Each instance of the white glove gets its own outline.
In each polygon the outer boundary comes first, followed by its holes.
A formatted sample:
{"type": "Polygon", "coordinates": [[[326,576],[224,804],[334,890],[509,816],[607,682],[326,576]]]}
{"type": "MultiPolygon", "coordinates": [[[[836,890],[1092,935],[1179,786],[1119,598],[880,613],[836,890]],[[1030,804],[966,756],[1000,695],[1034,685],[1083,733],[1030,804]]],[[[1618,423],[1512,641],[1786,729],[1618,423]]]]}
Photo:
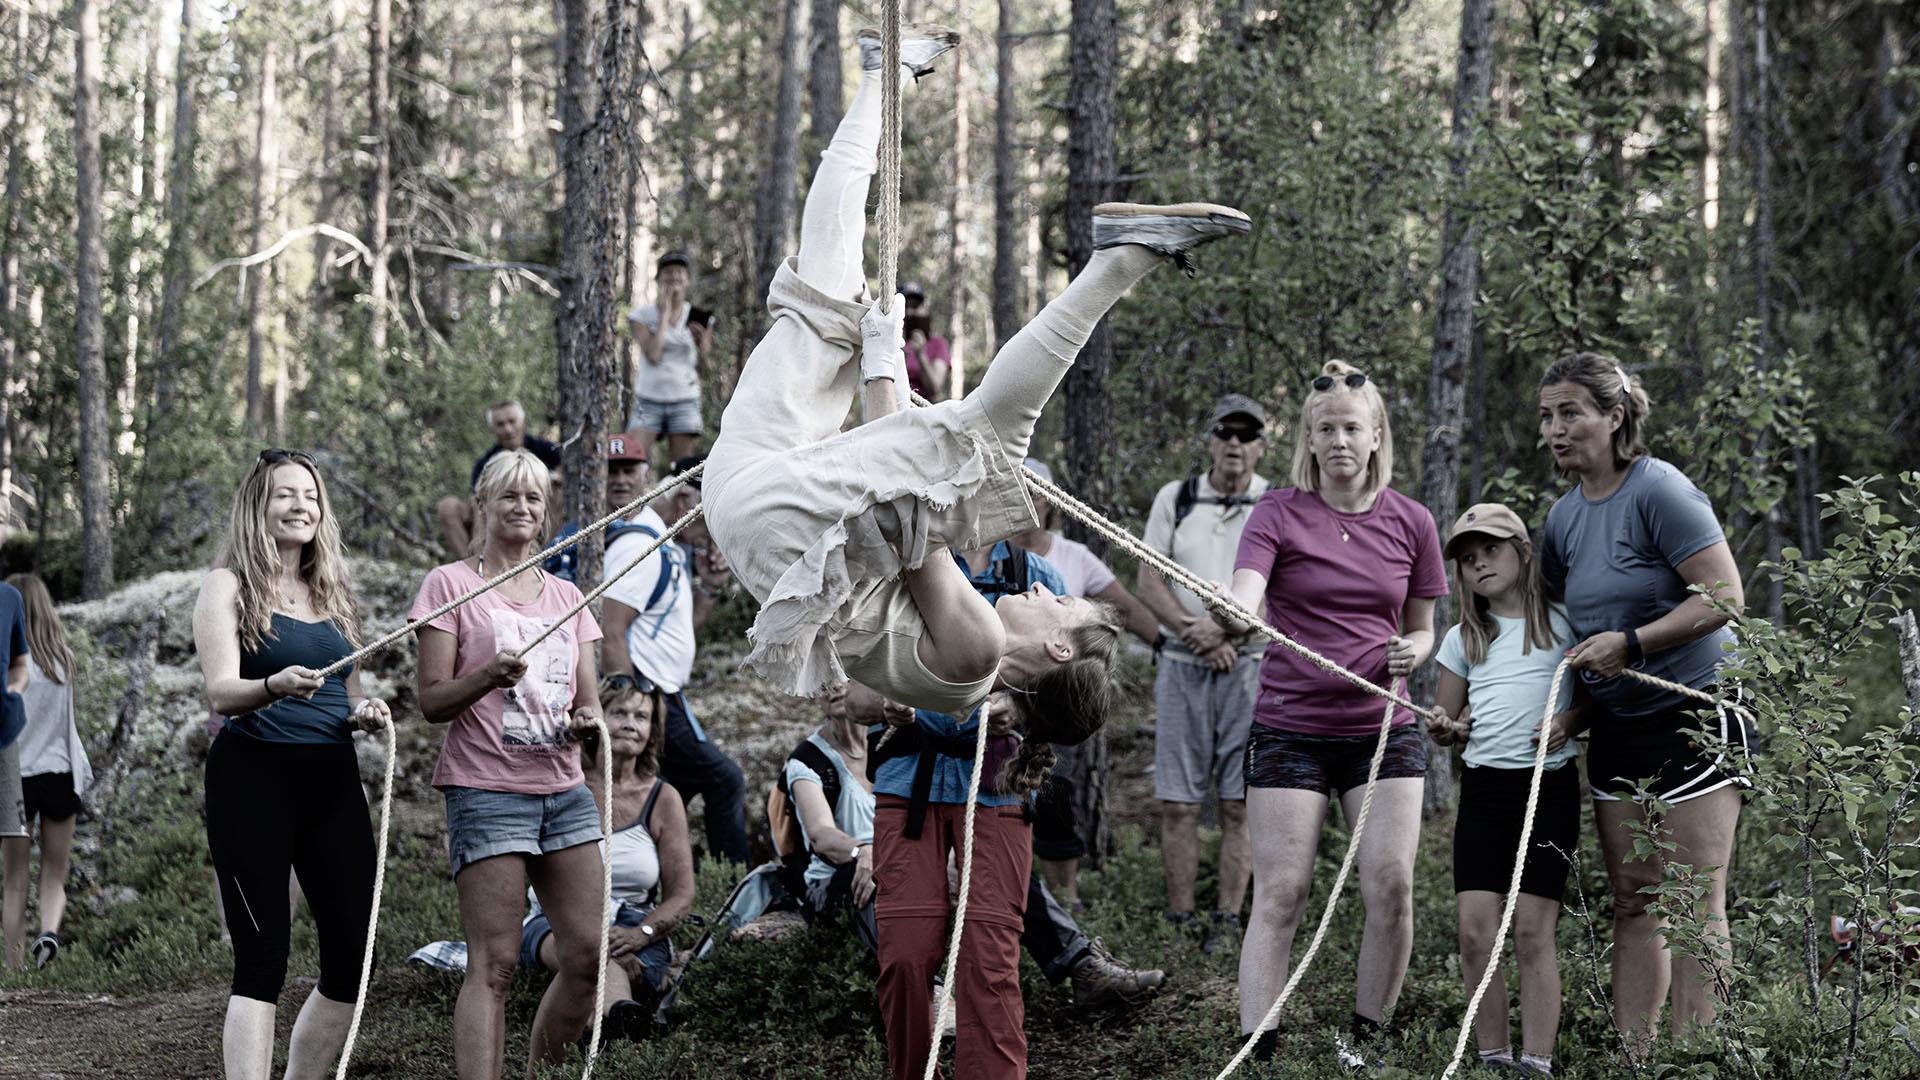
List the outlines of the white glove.
{"type": "Polygon", "coordinates": [[[889,311],[881,312],[878,299],[869,306],[860,323],[863,345],[861,363],[862,382],[881,378],[892,379],[897,377],[897,368],[904,364],[904,298],[897,293],[892,299],[889,311]]]}

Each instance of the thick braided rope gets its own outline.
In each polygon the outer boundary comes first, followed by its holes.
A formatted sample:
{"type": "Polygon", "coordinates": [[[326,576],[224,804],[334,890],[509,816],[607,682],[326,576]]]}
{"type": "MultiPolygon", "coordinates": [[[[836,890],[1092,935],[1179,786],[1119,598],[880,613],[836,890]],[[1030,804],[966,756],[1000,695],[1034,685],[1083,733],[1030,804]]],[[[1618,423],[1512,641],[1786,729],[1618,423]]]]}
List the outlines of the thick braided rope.
{"type": "Polygon", "coordinates": [[[900,234],[901,124],[900,110],[901,50],[901,0],[885,0],[882,29],[882,130],[878,155],[880,190],[876,214],[878,230],[879,280],[878,302],[881,312],[888,313],[897,287],[900,234]]]}
{"type": "Polygon", "coordinates": [[[600,852],[603,866],[602,903],[594,998],[589,1038],[581,1080],[590,1080],[601,1042],[605,1005],[610,929],[614,917],[613,874],[611,858],[612,814],[612,755],[609,729],[602,718],[596,717],[594,722],[598,740],[598,753],[603,795],[600,808],[603,836],[608,838],[607,848],[600,852]]]}
{"type": "Polygon", "coordinates": [[[644,550],[628,562],[616,573],[606,576],[602,582],[584,595],[581,600],[518,650],[516,657],[522,659],[547,637],[566,624],[619,580],[660,549],[701,515],[703,505],[696,505],[669,527],[644,550]]]}
{"type": "Polygon", "coordinates": [[[480,585],[423,616],[408,623],[317,672],[315,677],[323,679],[361,661],[367,657],[514,577],[618,521],[669,491],[696,478],[704,470],[705,462],[683,473],[670,477],[630,502],[615,509],[596,521],[488,579],[480,585]]]}
{"type": "MultiPolygon", "coordinates": [[[[1510,931],[1526,861],[1548,749],[1550,725],[1565,677],[1571,666],[1571,660],[1563,658],[1555,669],[1537,733],[1538,742],[1522,828],[1514,860],[1514,866],[1500,925],[1490,950],[1484,974],[1470,999],[1458,1033],[1452,1057],[1441,1080],[1451,1080],[1462,1061],[1475,1016],[1499,966],[1506,939],[1510,931]]],[[[1752,718],[1743,707],[1699,690],[1627,667],[1621,673],[1649,684],[1711,704],[1721,713],[1730,711],[1752,718]]]]}
{"type": "Polygon", "coordinates": [[[1379,735],[1370,763],[1361,806],[1354,820],[1348,847],[1309,946],[1293,969],[1287,982],[1265,1015],[1248,1036],[1241,1048],[1217,1076],[1215,1080],[1225,1080],[1251,1053],[1261,1034],[1275,1025],[1279,1014],[1300,983],[1324,941],[1338,902],[1355,861],[1377,786],[1377,780],[1391,731],[1395,702],[1390,699],[1383,714],[1379,735]]]}
{"type": "Polygon", "coordinates": [[[973,859],[975,819],[989,733],[990,705],[983,702],[980,708],[974,755],[964,815],[960,881],[945,964],[945,975],[935,1003],[934,1024],[923,1080],[932,1080],[936,1072],[941,1044],[941,1025],[952,996],[965,916],[967,910],[973,859]]]}
{"type": "Polygon", "coordinates": [[[1461,1063],[1476,1014],[1500,964],[1505,941],[1511,929],[1531,838],[1548,750],[1551,723],[1565,677],[1572,663],[1564,657],[1557,666],[1551,681],[1541,719],[1536,732],[1537,747],[1513,870],[1500,923],[1481,978],[1469,1002],[1459,1030],[1451,1059],[1442,1076],[1442,1080],[1451,1080],[1461,1063]]]}
{"type": "Polygon", "coordinates": [[[380,825],[377,832],[376,863],[371,906],[362,961],[362,968],[350,1022],[335,1071],[335,1080],[344,1080],[352,1053],[355,1046],[365,1005],[375,950],[375,942],[386,868],[397,754],[397,735],[390,717],[382,727],[387,751],[381,801],[380,825]]]}
{"type": "Polygon", "coordinates": [[[1143,562],[1151,565],[1170,579],[1192,591],[1208,607],[1249,625],[1260,633],[1301,656],[1317,667],[1373,695],[1387,699],[1423,718],[1432,718],[1434,713],[1342,667],[1337,663],[1287,636],[1232,598],[1215,592],[1209,583],[1119,528],[1085,503],[1022,465],[1021,472],[1027,484],[1040,492],[1056,505],[1143,562]]]}

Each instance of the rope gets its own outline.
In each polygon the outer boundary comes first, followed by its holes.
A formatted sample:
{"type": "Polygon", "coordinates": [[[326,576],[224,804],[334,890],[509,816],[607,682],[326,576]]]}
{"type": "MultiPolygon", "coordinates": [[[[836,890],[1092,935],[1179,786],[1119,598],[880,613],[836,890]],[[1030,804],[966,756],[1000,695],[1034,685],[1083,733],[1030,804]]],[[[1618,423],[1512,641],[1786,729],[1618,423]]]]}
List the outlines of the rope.
{"type": "Polygon", "coordinates": [[[669,527],[650,545],[637,556],[629,561],[615,574],[607,575],[601,583],[583,596],[581,600],[518,650],[514,656],[521,660],[544,640],[598,598],[615,583],[656,552],[701,515],[703,505],[696,505],[669,527]]]}
{"type": "Polygon", "coordinates": [[[573,534],[560,540],[490,578],[467,593],[452,600],[424,616],[408,623],[317,672],[316,677],[323,679],[363,660],[367,657],[532,567],[600,531],[669,491],[698,477],[705,467],[704,462],[687,471],[669,478],[625,505],[617,508],[573,534]]]}
{"type": "Polygon", "coordinates": [[[884,5],[882,32],[883,57],[882,70],[882,131],[878,156],[880,191],[876,214],[879,236],[879,308],[882,313],[888,313],[897,287],[900,232],[901,123],[900,108],[901,58],[901,10],[899,0],[888,0],[884,5]]]}
{"type": "Polygon", "coordinates": [[[1377,786],[1377,779],[1391,731],[1395,701],[1390,698],[1383,714],[1379,734],[1369,766],[1367,781],[1359,811],[1355,817],[1348,847],[1308,949],[1293,969],[1287,982],[1265,1015],[1248,1036],[1238,1052],[1218,1074],[1215,1080],[1225,1080],[1251,1053],[1261,1034],[1277,1024],[1278,1015],[1301,981],[1324,941],[1335,909],[1355,861],[1377,786]]]}
{"type": "MultiPolygon", "coordinates": [[[[610,930],[615,910],[612,890],[613,876],[611,859],[612,815],[612,758],[609,729],[602,718],[596,717],[595,722],[603,795],[600,809],[603,834],[607,839],[607,848],[602,854],[602,915],[598,949],[594,998],[589,1038],[581,1080],[590,1080],[600,1046],[604,1017],[610,930]]],[[[692,517],[692,512],[682,519],[682,524],[692,517]]]]}
{"type": "Polygon", "coordinates": [[[376,864],[371,905],[360,977],[350,1022],[335,1072],[335,1080],[344,1080],[352,1053],[355,1046],[365,1005],[375,949],[375,941],[385,877],[397,754],[397,735],[390,717],[382,727],[387,751],[382,793],[380,822],[377,834],[376,864]]]}
{"type": "Polygon", "coordinates": [[[980,709],[975,748],[964,816],[960,882],[953,919],[953,925],[945,963],[945,976],[935,1002],[934,1025],[923,1080],[932,1080],[936,1072],[941,1042],[941,1028],[946,1010],[951,1000],[968,901],[973,860],[975,815],[989,735],[990,705],[983,701],[980,709]]]}
{"type": "MultiPolygon", "coordinates": [[[[1470,999],[1458,1033],[1452,1057],[1442,1076],[1442,1080],[1451,1080],[1461,1063],[1476,1014],[1499,966],[1514,916],[1529,847],[1548,750],[1550,725],[1565,676],[1571,666],[1571,660],[1563,658],[1555,669],[1537,732],[1537,747],[1523,823],[1514,860],[1514,866],[1498,931],[1490,949],[1486,966],[1479,983],[1470,999]]],[[[1753,719],[1743,707],[1699,690],[1627,667],[1622,673],[1643,682],[1711,704],[1722,714],[1731,711],[1753,719]]]]}

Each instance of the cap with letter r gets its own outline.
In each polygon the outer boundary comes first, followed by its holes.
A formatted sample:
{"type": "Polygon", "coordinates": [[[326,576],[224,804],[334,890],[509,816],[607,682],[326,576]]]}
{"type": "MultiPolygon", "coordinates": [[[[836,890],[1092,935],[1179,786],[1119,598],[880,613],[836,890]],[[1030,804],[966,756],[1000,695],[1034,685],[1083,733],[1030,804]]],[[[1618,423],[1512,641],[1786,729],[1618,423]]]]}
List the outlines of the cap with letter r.
{"type": "Polygon", "coordinates": [[[607,443],[607,461],[633,461],[646,462],[647,455],[642,451],[640,441],[623,433],[610,436],[607,443]]]}

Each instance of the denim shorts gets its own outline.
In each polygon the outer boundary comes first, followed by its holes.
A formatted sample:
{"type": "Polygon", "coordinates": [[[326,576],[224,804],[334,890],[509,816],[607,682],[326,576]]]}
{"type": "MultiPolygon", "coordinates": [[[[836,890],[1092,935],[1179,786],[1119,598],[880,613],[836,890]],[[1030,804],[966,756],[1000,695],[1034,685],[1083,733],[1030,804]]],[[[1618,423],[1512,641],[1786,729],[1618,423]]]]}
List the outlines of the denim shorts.
{"type": "Polygon", "coordinates": [[[444,789],[448,823],[448,848],[452,875],[456,878],[463,868],[480,860],[506,854],[542,855],[602,839],[599,810],[585,784],[550,795],[519,794],[453,786],[444,789]]]}
{"type": "MultiPolygon", "coordinates": [[[[1245,752],[1245,782],[1247,787],[1313,790],[1331,797],[1365,786],[1373,752],[1379,739],[1377,733],[1360,736],[1332,736],[1297,733],[1254,724],[1245,752]]],[[[1384,779],[1424,777],[1428,764],[1428,741],[1416,723],[1392,727],[1377,777],[1384,779]]]]}
{"type": "Polygon", "coordinates": [[[661,401],[636,397],[627,430],[646,430],[658,435],[677,434],[699,435],[704,428],[700,400],[696,398],[679,401],[661,401]]]}
{"type": "MultiPolygon", "coordinates": [[[[665,934],[637,954],[648,983],[657,991],[664,987],[671,965],[673,953],[670,940],[665,934]]],[[[520,966],[535,971],[547,970],[538,956],[539,946],[551,932],[550,920],[542,911],[530,916],[524,924],[519,959],[520,966]]],[[[651,911],[651,907],[621,902],[611,926],[639,927],[651,911]]]]}

